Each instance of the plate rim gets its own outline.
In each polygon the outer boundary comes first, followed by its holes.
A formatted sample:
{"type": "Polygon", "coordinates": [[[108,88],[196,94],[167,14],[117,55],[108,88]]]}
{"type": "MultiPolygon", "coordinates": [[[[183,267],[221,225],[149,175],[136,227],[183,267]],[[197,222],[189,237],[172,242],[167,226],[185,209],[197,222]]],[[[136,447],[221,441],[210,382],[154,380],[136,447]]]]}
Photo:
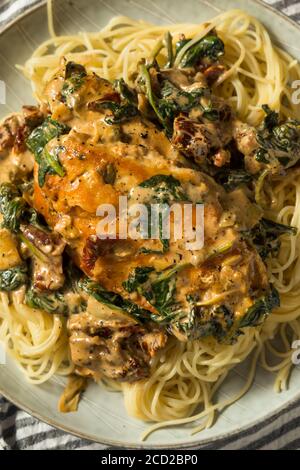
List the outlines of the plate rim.
{"type": "MultiPolygon", "coordinates": [[[[191,442],[192,441],[170,444],[166,445],[141,443],[142,444],[134,444],[126,443],[126,449],[148,449],[152,450],[159,449],[190,449],[194,448],[199,445],[202,447],[211,444],[225,440],[230,437],[234,437],[247,430],[255,427],[264,422],[272,418],[276,419],[286,410],[293,407],[300,399],[300,390],[295,396],[276,408],[274,412],[271,411],[262,417],[257,419],[250,424],[238,427],[235,431],[224,432],[216,436],[209,437],[202,440],[191,442]]],[[[43,415],[21,402],[11,394],[3,389],[0,383],[0,394],[6,399],[18,408],[44,423],[55,428],[79,438],[110,447],[124,447],[124,442],[116,440],[101,438],[101,440],[95,436],[71,428],[67,425],[60,424],[48,416],[43,415]]],[[[38,10],[46,6],[47,0],[40,0],[40,2],[26,7],[22,13],[8,21],[0,30],[0,37],[21,20],[38,10]]],[[[250,0],[250,2],[261,6],[300,31],[300,25],[289,17],[261,0],[250,0]]]]}

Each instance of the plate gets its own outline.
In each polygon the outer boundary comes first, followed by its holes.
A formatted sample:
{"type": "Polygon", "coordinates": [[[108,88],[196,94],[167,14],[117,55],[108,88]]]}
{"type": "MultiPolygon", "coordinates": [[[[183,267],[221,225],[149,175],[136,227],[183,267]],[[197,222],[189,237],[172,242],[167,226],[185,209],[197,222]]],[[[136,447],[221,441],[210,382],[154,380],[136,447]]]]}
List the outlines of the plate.
{"type": "MultiPolygon", "coordinates": [[[[127,416],[121,394],[109,392],[103,388],[93,384],[89,387],[82,400],[77,413],[61,414],[57,411],[57,402],[63,386],[62,379],[56,378],[41,386],[34,386],[28,383],[14,362],[7,357],[6,365],[0,366],[0,392],[19,407],[49,424],[81,437],[112,446],[159,448],[188,447],[204,444],[239,433],[246,429],[275,415],[285,407],[300,398],[300,369],[296,368],[291,377],[289,390],[277,395],[273,390],[274,376],[258,369],[254,383],[248,394],[221,414],[213,427],[197,435],[192,436],[190,426],[184,426],[157,431],[151,435],[145,443],[141,443],[140,436],[148,425],[127,416]]],[[[80,30],[93,31],[105,25],[112,16],[121,14],[157,23],[188,22],[202,22],[223,11],[233,8],[242,8],[262,21],[272,34],[275,41],[296,58],[300,59],[300,49],[295,45],[300,44],[300,30],[297,25],[284,16],[255,0],[212,0],[208,1],[192,0],[178,1],[168,0],[55,0],[55,24],[57,33],[74,33],[80,30]]],[[[1,62],[0,77],[6,84],[6,105],[0,105],[0,117],[18,109],[25,103],[33,103],[30,87],[27,81],[15,67],[16,63],[22,64],[39,44],[48,37],[45,2],[20,0],[20,2],[3,2],[8,5],[5,29],[0,21],[0,56],[1,62]],[[17,13],[14,6],[18,3],[23,7],[17,13]]],[[[236,368],[229,376],[220,393],[221,398],[228,398],[244,384],[247,368],[247,362],[236,368]]]]}

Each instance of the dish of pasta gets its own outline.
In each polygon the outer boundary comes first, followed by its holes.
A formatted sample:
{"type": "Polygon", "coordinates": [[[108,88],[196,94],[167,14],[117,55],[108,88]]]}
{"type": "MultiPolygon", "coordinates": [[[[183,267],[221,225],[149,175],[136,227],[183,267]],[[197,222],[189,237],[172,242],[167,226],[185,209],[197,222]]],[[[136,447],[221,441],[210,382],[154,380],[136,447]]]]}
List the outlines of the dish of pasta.
{"type": "Polygon", "coordinates": [[[123,394],[127,414],[150,424],[143,438],[159,428],[192,423],[193,434],[213,425],[220,411],[238,401],[252,386],[258,362],[267,371],[273,371],[276,391],[286,389],[293,366],[293,342],[300,338],[299,256],[300,202],[300,114],[293,92],[293,83],[300,79],[299,62],[272,43],[269,34],[259,20],[240,10],[230,10],[200,24],[174,24],[159,26],[126,17],[113,17],[101,31],[65,36],[56,35],[52,19],[52,5],[48,2],[50,39],[40,45],[18,70],[30,81],[36,105],[27,105],[3,119],[0,129],[0,338],[29,381],[39,386],[58,374],[68,378],[57,407],[62,413],[76,412],[91,380],[123,394]],[[246,382],[236,395],[220,401],[217,395],[230,371],[238,364],[251,358],[246,382]],[[188,206],[193,236],[203,229],[202,245],[187,244],[186,230],[180,239],[175,229],[179,221],[186,228],[189,221],[182,215],[188,206]],[[146,233],[132,219],[136,206],[149,217],[146,233]],[[159,207],[156,237],[153,233],[155,205],[159,207]],[[113,209],[113,216],[107,221],[99,208],[113,209]],[[125,201],[129,216],[122,217],[119,201],[125,201]],[[167,235],[162,228],[167,217],[172,226],[167,235]],[[99,236],[99,223],[106,227],[106,235],[99,236]],[[203,224],[197,218],[199,207],[203,224]],[[128,237],[134,225],[135,236],[128,237]]]}

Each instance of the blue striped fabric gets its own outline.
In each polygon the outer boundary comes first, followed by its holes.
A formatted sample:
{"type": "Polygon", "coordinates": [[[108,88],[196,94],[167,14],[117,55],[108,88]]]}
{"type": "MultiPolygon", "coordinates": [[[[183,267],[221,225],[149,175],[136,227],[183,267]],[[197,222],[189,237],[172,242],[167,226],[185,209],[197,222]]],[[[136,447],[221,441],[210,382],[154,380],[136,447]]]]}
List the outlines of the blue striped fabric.
{"type": "MultiPolygon", "coordinates": [[[[88,450],[92,449],[99,450],[108,448],[103,445],[80,439],[53,428],[39,421],[17,408],[6,400],[0,397],[0,450],[30,449],[34,450],[45,449],[69,449],[88,450]]],[[[287,450],[300,449],[300,401],[290,406],[279,414],[243,432],[201,447],[203,449],[248,450],[273,450],[282,449],[287,450]]],[[[300,22],[300,0],[264,0],[270,5],[280,10],[294,20],[300,22]]],[[[0,27],[1,25],[1,11],[5,4],[11,1],[3,0],[0,9],[0,27]]],[[[18,0],[10,3],[21,2],[25,0],[18,0]]]]}

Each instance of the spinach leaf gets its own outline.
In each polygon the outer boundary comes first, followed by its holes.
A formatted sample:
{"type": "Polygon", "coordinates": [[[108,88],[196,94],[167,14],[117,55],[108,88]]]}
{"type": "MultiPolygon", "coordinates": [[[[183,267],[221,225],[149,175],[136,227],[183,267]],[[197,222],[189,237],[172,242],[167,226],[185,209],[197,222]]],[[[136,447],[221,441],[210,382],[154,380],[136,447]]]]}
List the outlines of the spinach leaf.
{"type": "Polygon", "coordinates": [[[188,197],[184,192],[181,185],[180,181],[171,175],[157,174],[139,184],[140,187],[152,189],[153,192],[151,196],[151,199],[156,202],[162,203],[169,203],[173,201],[188,201],[188,197]]]}
{"type": "Polygon", "coordinates": [[[187,50],[181,59],[179,65],[183,68],[188,67],[192,67],[198,65],[202,59],[206,58],[215,63],[220,57],[224,55],[225,49],[223,41],[216,35],[212,34],[208,34],[208,35],[198,41],[189,48],[187,50]]]}
{"type": "Polygon", "coordinates": [[[176,42],[175,51],[175,60],[176,58],[183,47],[191,41],[191,39],[188,39],[184,37],[184,35],[182,35],[182,37],[176,42]]]}
{"type": "Polygon", "coordinates": [[[165,119],[165,118],[161,113],[158,106],[158,102],[159,98],[156,95],[152,89],[151,77],[149,71],[149,66],[142,64],[140,67],[140,78],[139,82],[144,88],[145,93],[150,105],[155,113],[159,121],[165,129],[168,135],[172,135],[172,129],[169,124],[165,119]]]}
{"type": "Polygon", "coordinates": [[[267,164],[269,163],[269,160],[268,151],[262,148],[260,148],[256,151],[255,155],[255,159],[259,162],[267,164]]]}
{"type": "Polygon", "coordinates": [[[240,321],[239,324],[239,328],[242,328],[251,326],[255,326],[259,325],[268,314],[270,314],[273,309],[280,306],[280,300],[278,292],[273,286],[270,291],[264,296],[255,301],[255,303],[248,309],[246,313],[240,321]]]}
{"type": "Polygon", "coordinates": [[[240,169],[236,170],[228,168],[222,170],[216,174],[215,178],[217,182],[221,185],[228,191],[234,190],[241,185],[250,183],[252,180],[252,176],[244,170],[240,169]]]}
{"type": "MultiPolygon", "coordinates": [[[[188,197],[184,192],[179,181],[171,175],[164,175],[158,174],[139,184],[139,186],[143,188],[148,188],[152,190],[150,200],[146,203],[152,202],[159,203],[160,208],[158,224],[159,222],[159,235],[163,248],[163,252],[167,252],[169,248],[169,240],[163,238],[163,220],[169,210],[163,206],[167,205],[174,201],[188,201],[188,197]]],[[[150,224],[149,231],[149,236],[150,238],[152,224],[151,211],[150,207],[148,207],[150,224]]]]}
{"type": "Polygon", "coordinates": [[[0,185],[0,211],[3,217],[2,227],[6,228],[15,233],[17,233],[19,229],[22,218],[27,208],[27,204],[22,197],[20,192],[16,186],[10,183],[4,183],[0,185]]]}
{"type": "Polygon", "coordinates": [[[154,267],[142,266],[144,267],[139,267],[135,268],[135,270],[133,274],[132,272],[126,282],[125,280],[122,285],[127,292],[131,293],[135,291],[137,291],[138,287],[140,284],[144,284],[149,278],[149,273],[150,273],[154,271],[154,267]]]}
{"type": "Polygon", "coordinates": [[[114,101],[109,100],[103,101],[95,101],[93,109],[101,111],[102,110],[110,110],[112,114],[105,117],[105,122],[110,125],[119,124],[128,120],[134,117],[138,114],[138,104],[137,95],[135,91],[128,86],[122,78],[115,80],[114,85],[115,90],[120,94],[121,99],[121,103],[114,101]]]}
{"type": "Polygon", "coordinates": [[[102,286],[98,283],[94,281],[87,277],[83,277],[79,282],[77,286],[90,296],[94,297],[97,301],[106,305],[110,308],[114,310],[119,310],[123,311],[127,313],[136,320],[140,322],[144,322],[153,319],[154,315],[153,315],[147,310],[140,307],[136,304],[128,300],[123,298],[120,294],[113,292],[109,291],[102,286]]]}
{"type": "Polygon", "coordinates": [[[197,307],[193,306],[190,311],[189,315],[185,321],[175,323],[176,328],[185,335],[189,340],[193,340],[203,338],[210,336],[214,337],[217,341],[222,342],[229,337],[234,322],[234,313],[225,305],[222,305],[210,308],[197,307]]]}
{"type": "Polygon", "coordinates": [[[203,112],[205,117],[210,117],[213,110],[211,106],[202,104],[203,98],[205,98],[205,102],[209,101],[208,90],[204,88],[200,88],[190,91],[181,90],[168,80],[164,80],[161,85],[160,96],[157,101],[158,110],[164,121],[166,127],[172,127],[174,119],[178,116],[180,112],[186,113],[190,111],[191,109],[199,107],[203,112]]]}
{"type": "Polygon", "coordinates": [[[84,298],[80,296],[81,292],[78,288],[78,283],[81,273],[77,267],[68,258],[64,264],[64,271],[66,278],[65,284],[61,290],[50,292],[42,292],[34,288],[33,286],[27,291],[25,299],[26,304],[31,308],[40,309],[52,314],[64,315],[77,314],[86,310],[87,304],[84,298]],[[74,294],[71,304],[67,302],[66,294],[74,294]]]}
{"type": "Polygon", "coordinates": [[[162,245],[162,249],[163,253],[169,252],[168,251],[170,246],[170,242],[169,239],[165,238],[163,238],[163,219],[164,215],[165,214],[161,213],[159,215],[159,237],[162,245]]]}
{"type": "Polygon", "coordinates": [[[48,117],[45,120],[42,125],[34,129],[28,138],[26,143],[28,148],[34,155],[37,163],[40,163],[43,151],[45,146],[49,142],[54,138],[67,133],[70,131],[70,128],[66,125],[59,122],[48,117]]]}
{"type": "Polygon", "coordinates": [[[138,112],[137,108],[131,104],[125,102],[124,104],[120,104],[113,101],[104,101],[96,103],[98,109],[107,109],[111,111],[111,115],[105,117],[105,122],[110,125],[119,124],[128,120],[136,116],[138,112]]]}
{"type": "Polygon", "coordinates": [[[45,182],[45,178],[47,174],[57,174],[64,177],[64,171],[59,161],[58,153],[63,149],[59,145],[57,148],[50,152],[45,148],[46,144],[53,139],[69,132],[70,128],[64,124],[62,124],[50,118],[47,118],[42,125],[36,128],[30,135],[27,140],[27,146],[31,152],[32,151],[39,166],[38,177],[39,184],[42,188],[45,182]]]}
{"type": "Polygon", "coordinates": [[[31,207],[29,207],[26,212],[26,222],[31,225],[32,225],[37,228],[44,231],[49,231],[49,228],[46,223],[43,217],[36,210],[31,207]]]}
{"type": "Polygon", "coordinates": [[[114,81],[114,87],[116,90],[120,95],[123,101],[124,101],[128,104],[132,105],[136,108],[138,103],[137,96],[135,90],[131,89],[125,82],[123,78],[114,81]]]}
{"type": "Polygon", "coordinates": [[[296,164],[300,157],[300,122],[295,120],[290,119],[284,122],[280,122],[279,118],[279,114],[271,110],[268,105],[263,105],[266,116],[262,125],[258,130],[256,136],[259,147],[255,155],[256,160],[272,167],[281,166],[285,168],[290,168],[296,164]]]}
{"type": "Polygon", "coordinates": [[[0,291],[8,292],[13,291],[17,289],[23,285],[26,285],[28,281],[27,267],[24,263],[24,265],[17,266],[12,268],[0,271],[0,291]]]}
{"type": "Polygon", "coordinates": [[[14,233],[19,233],[21,223],[28,223],[42,230],[49,230],[43,219],[37,212],[36,210],[30,207],[22,196],[21,192],[17,186],[10,183],[4,183],[0,185],[0,211],[3,216],[3,221],[2,226],[14,233]]]}
{"type": "Polygon", "coordinates": [[[68,97],[76,91],[83,85],[87,73],[85,69],[82,65],[71,62],[66,63],[65,77],[65,81],[63,85],[61,93],[62,101],[66,103],[68,102],[68,97]]]}
{"type": "Polygon", "coordinates": [[[204,118],[213,121],[220,119],[220,111],[213,106],[210,89],[204,88],[197,88],[191,91],[186,91],[179,88],[170,81],[166,79],[160,80],[159,89],[156,94],[152,88],[151,75],[150,71],[153,65],[147,66],[143,64],[141,67],[141,76],[139,81],[151,107],[156,115],[158,120],[163,127],[168,137],[171,137],[173,133],[173,124],[176,117],[181,113],[187,113],[193,109],[198,108],[204,118]]]}
{"type": "Polygon", "coordinates": [[[145,297],[148,302],[159,312],[159,315],[152,315],[152,320],[158,323],[167,325],[176,319],[178,320],[181,316],[187,314],[182,312],[181,307],[176,300],[176,281],[175,277],[178,272],[190,265],[182,264],[167,269],[159,273],[155,272],[153,268],[149,268],[145,271],[140,271],[141,268],[135,268],[134,272],[130,275],[128,279],[123,285],[125,289],[129,288],[129,292],[136,292],[145,297]]]}
{"type": "Polygon", "coordinates": [[[45,148],[42,155],[39,165],[38,176],[38,182],[40,187],[44,187],[46,175],[54,175],[56,174],[62,177],[65,175],[65,171],[59,160],[59,152],[64,151],[64,147],[58,146],[53,149],[49,151],[45,148]]]}
{"type": "Polygon", "coordinates": [[[244,236],[250,239],[256,248],[262,259],[264,259],[271,254],[275,256],[278,252],[280,247],[280,242],[279,237],[284,234],[288,233],[295,236],[297,233],[297,229],[298,228],[278,223],[268,219],[262,218],[258,224],[250,231],[244,232],[244,236]]]}
{"type": "Polygon", "coordinates": [[[279,114],[271,109],[268,105],[262,105],[262,108],[266,115],[264,121],[264,128],[270,131],[276,126],[279,124],[279,114]]]}
{"type": "Polygon", "coordinates": [[[26,294],[25,301],[27,305],[31,308],[44,310],[49,313],[56,314],[66,315],[70,312],[64,296],[60,291],[42,293],[38,291],[31,287],[26,294]]]}

